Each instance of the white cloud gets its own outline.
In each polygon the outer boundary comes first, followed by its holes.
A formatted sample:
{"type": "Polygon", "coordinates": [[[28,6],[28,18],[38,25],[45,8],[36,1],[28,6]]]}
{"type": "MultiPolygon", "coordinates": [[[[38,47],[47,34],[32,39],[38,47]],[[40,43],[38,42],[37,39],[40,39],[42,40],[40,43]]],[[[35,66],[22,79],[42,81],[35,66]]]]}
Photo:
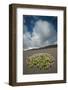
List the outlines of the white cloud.
{"type": "Polygon", "coordinates": [[[32,43],[31,40],[31,35],[27,30],[27,26],[25,24],[24,27],[23,34],[24,32],[23,39],[23,45],[24,49],[27,49],[31,47],[32,46],[31,43],[32,43]]]}
{"type": "Polygon", "coordinates": [[[32,36],[26,29],[26,33],[24,33],[24,49],[34,48],[46,46],[52,44],[54,44],[57,40],[56,30],[54,30],[54,26],[50,23],[46,21],[38,20],[35,24],[34,28],[33,29],[32,36]]]}

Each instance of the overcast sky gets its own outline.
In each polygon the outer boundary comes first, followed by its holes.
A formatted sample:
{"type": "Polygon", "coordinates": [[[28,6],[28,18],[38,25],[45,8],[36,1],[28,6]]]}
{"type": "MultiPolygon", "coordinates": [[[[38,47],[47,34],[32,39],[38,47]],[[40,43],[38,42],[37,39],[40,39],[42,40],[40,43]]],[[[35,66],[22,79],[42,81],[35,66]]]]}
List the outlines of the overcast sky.
{"type": "Polygon", "coordinates": [[[24,15],[23,18],[23,35],[24,33],[23,38],[24,42],[23,43],[24,50],[35,48],[43,47],[49,45],[53,44],[57,44],[57,17],[53,16],[34,16],[24,15]]]}

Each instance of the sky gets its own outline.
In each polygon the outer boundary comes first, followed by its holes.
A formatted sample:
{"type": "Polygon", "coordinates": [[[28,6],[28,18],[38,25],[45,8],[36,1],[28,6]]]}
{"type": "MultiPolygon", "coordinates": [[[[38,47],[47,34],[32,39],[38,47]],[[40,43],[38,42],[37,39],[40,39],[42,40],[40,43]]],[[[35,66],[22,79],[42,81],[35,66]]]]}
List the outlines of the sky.
{"type": "Polygon", "coordinates": [[[57,17],[55,16],[41,16],[27,15],[23,15],[23,44],[24,50],[36,48],[43,47],[50,45],[57,44],[57,17]]]}

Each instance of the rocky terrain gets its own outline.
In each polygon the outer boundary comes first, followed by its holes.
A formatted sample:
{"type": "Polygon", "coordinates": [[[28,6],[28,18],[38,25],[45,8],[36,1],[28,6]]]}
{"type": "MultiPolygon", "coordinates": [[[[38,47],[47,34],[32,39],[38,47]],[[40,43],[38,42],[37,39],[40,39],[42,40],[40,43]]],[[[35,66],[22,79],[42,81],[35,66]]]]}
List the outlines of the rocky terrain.
{"type": "Polygon", "coordinates": [[[49,73],[57,73],[57,45],[49,45],[51,46],[41,47],[43,48],[32,49],[24,51],[23,52],[23,74],[25,75],[32,74],[36,74],[49,73]],[[37,70],[39,71],[33,70],[29,70],[27,66],[26,61],[27,57],[28,57],[34,54],[38,54],[39,53],[49,53],[50,54],[55,58],[53,66],[49,68],[49,69],[44,71],[42,70],[43,71],[37,70]]]}

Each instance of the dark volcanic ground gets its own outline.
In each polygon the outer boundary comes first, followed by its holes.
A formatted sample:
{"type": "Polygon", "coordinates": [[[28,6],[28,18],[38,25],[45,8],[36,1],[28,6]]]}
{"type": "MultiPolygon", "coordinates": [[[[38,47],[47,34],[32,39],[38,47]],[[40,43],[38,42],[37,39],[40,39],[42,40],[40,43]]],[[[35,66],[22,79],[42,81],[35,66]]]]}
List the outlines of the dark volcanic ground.
{"type": "Polygon", "coordinates": [[[25,51],[23,51],[23,74],[25,75],[32,74],[36,74],[49,73],[57,73],[57,45],[51,45],[53,46],[49,46],[37,49],[33,49],[25,51]],[[52,64],[52,68],[51,66],[48,70],[43,71],[45,70],[42,71],[38,70],[39,71],[33,70],[32,71],[28,69],[26,62],[26,58],[29,56],[34,55],[32,54],[36,54],[37,53],[48,53],[52,55],[55,59],[55,61],[53,65],[52,64]]]}

